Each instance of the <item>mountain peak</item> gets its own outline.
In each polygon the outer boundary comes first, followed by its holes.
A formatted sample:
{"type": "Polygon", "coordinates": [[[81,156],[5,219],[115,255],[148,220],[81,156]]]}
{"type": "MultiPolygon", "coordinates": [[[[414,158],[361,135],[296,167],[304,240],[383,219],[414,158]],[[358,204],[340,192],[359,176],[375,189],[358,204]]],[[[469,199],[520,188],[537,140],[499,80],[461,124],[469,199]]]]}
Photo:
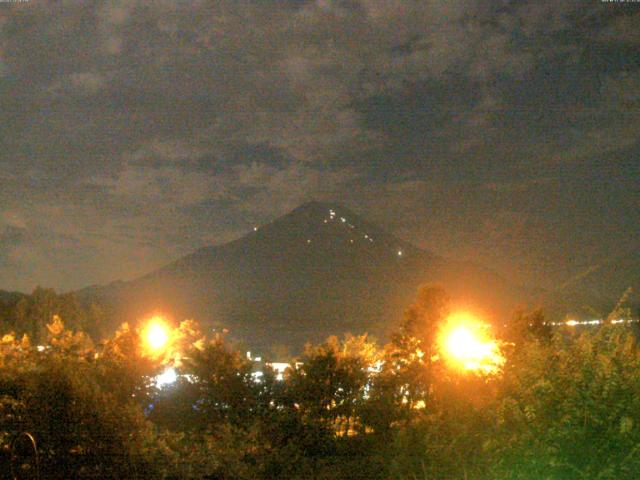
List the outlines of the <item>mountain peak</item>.
{"type": "Polygon", "coordinates": [[[151,311],[166,311],[176,318],[196,318],[209,327],[223,325],[251,345],[266,349],[277,343],[300,346],[306,341],[320,341],[330,335],[348,332],[382,335],[399,320],[404,309],[413,299],[417,286],[427,282],[441,282],[450,287],[452,294],[463,294],[465,299],[484,298],[491,292],[500,302],[510,294],[502,279],[475,267],[451,264],[402,240],[374,225],[342,205],[331,202],[312,201],[303,204],[288,213],[254,229],[233,242],[203,248],[143,277],[124,284],[90,291],[87,295],[110,300],[122,319],[144,318],[151,311]]]}
{"type": "Polygon", "coordinates": [[[318,201],[319,200],[311,200],[304,203],[303,203],[294,209],[294,211],[299,210],[319,209],[328,208],[332,206],[330,203],[318,201]]]}
{"type": "Polygon", "coordinates": [[[305,214],[313,213],[311,214],[324,214],[332,211],[336,212],[339,211],[348,214],[354,215],[352,211],[340,204],[331,202],[323,202],[315,200],[311,200],[298,206],[284,216],[304,213],[305,214]]]}
{"type": "Polygon", "coordinates": [[[165,267],[162,271],[173,271],[185,268],[191,271],[206,271],[205,265],[225,259],[248,270],[264,270],[276,266],[281,272],[286,271],[320,270],[349,271],[348,275],[361,274],[377,266],[386,269],[404,268],[408,264],[422,261],[439,262],[439,257],[398,238],[364,219],[347,208],[336,203],[309,201],[268,223],[257,227],[242,237],[223,245],[205,247],[165,267]],[[265,261],[269,266],[263,268],[265,261]]]}
{"type": "Polygon", "coordinates": [[[253,236],[281,244],[286,241],[295,244],[302,242],[306,244],[323,244],[326,248],[339,245],[348,246],[350,250],[361,248],[366,248],[369,254],[385,254],[398,255],[398,252],[409,252],[416,253],[420,250],[371,223],[341,204],[326,202],[312,201],[303,204],[284,215],[256,229],[253,236]]]}

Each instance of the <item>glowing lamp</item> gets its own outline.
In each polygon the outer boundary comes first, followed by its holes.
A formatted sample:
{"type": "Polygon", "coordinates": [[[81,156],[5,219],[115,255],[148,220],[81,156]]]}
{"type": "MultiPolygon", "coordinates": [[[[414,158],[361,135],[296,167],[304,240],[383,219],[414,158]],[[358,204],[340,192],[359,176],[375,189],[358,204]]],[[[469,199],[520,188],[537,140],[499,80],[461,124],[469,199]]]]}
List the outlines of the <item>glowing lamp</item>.
{"type": "Polygon", "coordinates": [[[143,339],[148,349],[152,352],[157,353],[167,346],[169,339],[169,329],[163,320],[158,317],[153,317],[143,331],[143,339]]]}
{"type": "Polygon", "coordinates": [[[489,326],[467,313],[457,313],[448,318],[439,335],[439,343],[440,349],[449,366],[463,372],[473,372],[485,374],[497,373],[504,362],[504,358],[501,353],[498,342],[490,335],[489,326]]]}

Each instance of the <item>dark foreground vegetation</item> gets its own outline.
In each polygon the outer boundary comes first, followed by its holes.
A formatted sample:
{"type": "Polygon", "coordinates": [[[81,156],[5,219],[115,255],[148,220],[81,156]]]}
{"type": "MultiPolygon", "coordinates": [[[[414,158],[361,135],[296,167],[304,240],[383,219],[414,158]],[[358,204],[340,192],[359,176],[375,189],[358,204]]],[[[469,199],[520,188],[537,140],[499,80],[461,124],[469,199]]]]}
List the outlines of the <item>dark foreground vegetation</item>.
{"type": "Polygon", "coordinates": [[[7,333],[0,341],[0,438],[5,476],[9,475],[9,444],[18,433],[28,431],[38,440],[43,478],[272,479],[526,479],[638,479],[640,474],[640,353],[629,325],[608,323],[596,329],[549,329],[540,313],[519,314],[498,334],[505,363],[500,371],[485,375],[450,370],[435,346],[436,331],[450,309],[446,293],[438,287],[425,287],[407,312],[402,326],[389,344],[380,349],[365,336],[328,339],[323,345],[309,345],[301,357],[302,365],[279,381],[268,371],[259,383],[252,378],[252,364],[221,337],[205,337],[196,322],[184,321],[174,332],[170,348],[160,354],[145,353],[138,330],[124,326],[111,338],[96,345],[83,331],[66,329],[58,316],[38,330],[38,340],[50,346],[39,350],[31,339],[7,333]],[[156,389],[150,380],[179,357],[182,377],[165,389],[156,389]]]}

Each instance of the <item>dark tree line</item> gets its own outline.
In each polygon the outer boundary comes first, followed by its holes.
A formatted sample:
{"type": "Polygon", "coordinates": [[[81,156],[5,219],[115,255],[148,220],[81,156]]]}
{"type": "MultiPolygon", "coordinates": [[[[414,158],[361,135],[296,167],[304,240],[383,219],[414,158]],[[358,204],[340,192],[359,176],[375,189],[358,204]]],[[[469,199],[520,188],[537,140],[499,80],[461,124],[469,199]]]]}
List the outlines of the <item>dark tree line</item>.
{"type": "Polygon", "coordinates": [[[95,302],[83,303],[74,292],[59,294],[52,289],[38,287],[30,294],[15,294],[0,300],[0,332],[12,332],[18,336],[27,335],[33,344],[37,345],[47,342],[47,332],[46,325],[52,321],[53,316],[57,315],[64,319],[66,326],[71,329],[85,332],[93,338],[102,338],[110,334],[107,329],[110,316],[106,307],[95,302]]]}
{"type": "Polygon", "coordinates": [[[594,330],[549,329],[540,312],[520,313],[498,333],[506,360],[501,370],[489,376],[451,370],[438,352],[437,331],[452,307],[441,287],[424,287],[406,313],[404,321],[390,343],[381,348],[364,336],[331,337],[319,345],[308,345],[299,359],[301,363],[280,381],[268,369],[258,383],[254,376],[254,365],[220,336],[205,337],[195,321],[184,321],[173,333],[171,349],[155,356],[144,351],[138,330],[124,326],[112,337],[98,345],[76,328],[66,328],[58,317],[46,324],[38,339],[50,347],[40,352],[22,335],[4,335],[0,344],[0,442],[6,457],[8,442],[20,431],[31,431],[39,442],[45,478],[272,479],[590,479],[635,479],[640,471],[640,355],[633,335],[625,325],[607,325],[594,330]],[[182,376],[170,387],[156,389],[150,380],[172,361],[182,376]]]}

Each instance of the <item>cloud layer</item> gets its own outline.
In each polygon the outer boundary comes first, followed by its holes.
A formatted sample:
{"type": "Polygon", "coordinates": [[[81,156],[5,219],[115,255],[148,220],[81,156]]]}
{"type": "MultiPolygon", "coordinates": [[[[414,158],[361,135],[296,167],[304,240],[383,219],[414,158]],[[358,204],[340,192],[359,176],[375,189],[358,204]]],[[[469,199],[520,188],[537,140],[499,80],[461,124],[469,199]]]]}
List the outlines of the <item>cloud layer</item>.
{"type": "Polygon", "coordinates": [[[543,284],[561,280],[621,248],[637,245],[640,111],[640,17],[633,5],[568,1],[509,2],[384,0],[153,1],[122,1],[0,4],[0,288],[31,289],[36,283],[66,289],[138,275],[203,245],[229,240],[311,198],[340,201],[422,246],[444,254],[481,261],[518,280],[543,284]]]}

